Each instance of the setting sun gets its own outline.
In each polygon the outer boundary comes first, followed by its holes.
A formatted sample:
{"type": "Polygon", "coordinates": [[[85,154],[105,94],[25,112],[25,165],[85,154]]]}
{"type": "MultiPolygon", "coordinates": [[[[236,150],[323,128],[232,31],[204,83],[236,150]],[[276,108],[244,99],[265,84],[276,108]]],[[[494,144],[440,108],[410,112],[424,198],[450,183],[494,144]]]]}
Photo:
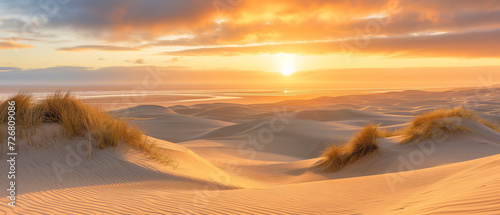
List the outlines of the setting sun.
{"type": "Polygon", "coordinates": [[[292,65],[288,64],[286,65],[284,65],[281,69],[280,71],[283,75],[288,76],[295,72],[296,71],[294,67],[292,65]]]}
{"type": "Polygon", "coordinates": [[[281,53],[276,55],[275,55],[279,60],[278,59],[279,65],[279,72],[286,76],[288,76],[295,72],[296,72],[295,61],[296,63],[296,56],[292,54],[287,54],[281,53]]]}

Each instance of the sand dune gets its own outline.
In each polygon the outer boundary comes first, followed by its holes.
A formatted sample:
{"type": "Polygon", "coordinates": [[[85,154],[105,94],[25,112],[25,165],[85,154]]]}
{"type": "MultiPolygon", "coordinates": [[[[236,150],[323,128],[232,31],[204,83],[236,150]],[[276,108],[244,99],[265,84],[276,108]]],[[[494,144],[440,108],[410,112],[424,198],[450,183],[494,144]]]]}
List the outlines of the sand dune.
{"type": "Polygon", "coordinates": [[[399,124],[407,122],[410,118],[409,117],[393,115],[378,113],[373,113],[368,111],[352,109],[341,109],[339,110],[307,110],[296,113],[295,118],[302,119],[314,120],[319,121],[332,121],[343,124],[350,125],[362,126],[368,122],[379,124],[383,126],[399,124]]]}
{"type": "Polygon", "coordinates": [[[461,162],[500,154],[500,133],[497,132],[479,123],[467,120],[463,125],[472,130],[470,134],[460,133],[455,136],[449,134],[441,139],[419,143],[412,143],[405,145],[399,145],[402,137],[382,138],[379,140],[381,149],[376,156],[362,160],[346,167],[340,171],[330,176],[330,178],[340,178],[353,177],[405,171],[416,169],[420,169],[438,166],[446,164],[461,162]]]}
{"type": "MultiPolygon", "coordinates": [[[[147,105],[112,111],[115,116],[126,118],[144,128],[152,140],[162,147],[168,159],[172,159],[171,165],[163,165],[137,150],[125,147],[101,150],[93,148],[90,160],[87,156],[86,139],[82,137],[71,140],[61,138],[55,125],[46,125],[31,139],[51,144],[45,146],[21,148],[18,159],[18,205],[15,209],[1,203],[0,211],[9,214],[47,213],[52,214],[70,213],[153,214],[387,214],[494,214],[499,210],[500,175],[494,174],[500,170],[500,132],[473,120],[460,119],[467,132],[450,133],[438,139],[401,145],[402,136],[378,138],[379,150],[377,154],[360,160],[334,173],[325,173],[311,167],[320,160],[321,153],[332,144],[343,145],[368,122],[380,123],[382,129],[394,129],[404,127],[416,116],[427,110],[463,104],[465,99],[475,94],[469,90],[438,92],[407,91],[358,96],[326,97],[309,100],[299,100],[267,104],[242,105],[222,103],[167,107],[147,105]],[[60,175],[54,169],[54,165],[65,172],[60,175]],[[343,101],[352,104],[343,106],[343,101]]],[[[497,95],[480,100],[475,110],[484,117],[494,121],[500,119],[490,114],[499,113],[497,95]]],[[[2,162],[0,168],[7,169],[7,162],[2,162]]],[[[6,177],[1,177],[0,183],[7,183],[6,177]]]]}
{"type": "MultiPolygon", "coordinates": [[[[33,138],[37,141],[51,142],[51,146],[39,147],[28,147],[17,156],[18,178],[17,183],[24,185],[19,187],[19,194],[75,187],[108,185],[113,184],[134,184],[152,181],[171,181],[167,187],[179,189],[188,189],[201,186],[199,181],[206,181],[206,183],[217,183],[212,181],[206,171],[222,171],[186,148],[166,141],[156,140],[166,151],[166,155],[172,156],[173,164],[167,166],[150,159],[147,155],[129,147],[122,146],[118,148],[101,150],[93,149],[89,160],[88,151],[88,143],[86,138],[78,138],[71,140],[64,138],[53,139],[46,136],[42,129],[48,133],[52,131],[59,132],[58,125],[42,127],[33,138]]],[[[2,183],[7,181],[7,177],[2,177],[2,183]]],[[[226,188],[234,186],[227,183],[226,188]]],[[[17,143],[26,144],[21,142],[17,143]]]]}
{"type": "Polygon", "coordinates": [[[306,214],[454,214],[467,212],[478,214],[493,214],[500,209],[497,193],[500,188],[498,176],[490,173],[500,171],[500,156],[493,156],[486,158],[432,168],[407,172],[408,176],[393,189],[388,186],[388,178],[397,177],[398,173],[334,180],[294,184],[263,189],[217,190],[203,190],[205,194],[198,192],[166,189],[163,184],[148,183],[142,184],[129,184],[72,188],[24,194],[18,197],[24,200],[13,210],[2,205],[0,210],[21,213],[61,213],[75,212],[89,214],[96,212],[117,213],[181,213],[230,214],[239,213],[262,214],[269,213],[306,214]]]}
{"type": "Polygon", "coordinates": [[[232,125],[231,123],[196,117],[192,117],[178,114],[171,110],[161,106],[140,106],[132,108],[110,112],[119,117],[131,119],[135,121],[137,125],[138,125],[148,132],[150,136],[161,139],[174,142],[181,142],[197,138],[198,136],[211,131],[222,126],[232,125]]]}

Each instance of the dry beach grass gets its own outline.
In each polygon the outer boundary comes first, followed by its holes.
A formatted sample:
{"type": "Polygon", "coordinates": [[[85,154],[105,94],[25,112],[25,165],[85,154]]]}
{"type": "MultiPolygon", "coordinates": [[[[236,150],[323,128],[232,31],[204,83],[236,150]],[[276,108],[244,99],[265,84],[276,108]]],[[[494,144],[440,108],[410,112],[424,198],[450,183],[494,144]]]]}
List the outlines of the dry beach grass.
{"type": "Polygon", "coordinates": [[[495,123],[480,117],[477,113],[469,109],[459,106],[460,107],[438,109],[427,112],[415,118],[410,124],[410,125],[395,134],[400,133],[404,138],[401,142],[401,144],[406,144],[414,141],[419,142],[438,139],[447,133],[451,134],[455,134],[458,132],[467,132],[471,130],[461,124],[463,119],[471,119],[484,125],[494,130],[498,130],[498,125],[495,123]]]}
{"type": "Polygon", "coordinates": [[[68,139],[72,139],[76,137],[88,136],[89,144],[95,145],[100,149],[112,147],[117,147],[120,142],[141,150],[152,156],[153,158],[160,159],[166,163],[170,162],[170,158],[165,160],[163,151],[156,146],[154,141],[150,141],[138,127],[129,123],[122,119],[117,119],[97,108],[86,105],[80,100],[76,98],[69,93],[56,92],[40,101],[36,102],[31,95],[22,92],[0,103],[0,121],[2,124],[7,123],[8,101],[15,101],[16,113],[16,124],[18,131],[18,137],[27,139],[28,146],[34,143],[30,140],[31,136],[35,134],[39,126],[46,123],[54,123],[60,126],[62,132],[68,139]]]}
{"type": "Polygon", "coordinates": [[[369,124],[356,134],[354,138],[347,143],[339,146],[333,145],[324,152],[322,156],[324,159],[316,165],[317,168],[321,168],[324,172],[335,172],[340,170],[346,166],[355,162],[363,158],[376,153],[379,149],[377,138],[381,137],[380,131],[377,125],[369,124]]]}
{"type": "Polygon", "coordinates": [[[402,136],[403,138],[399,144],[405,144],[413,142],[418,143],[438,139],[447,134],[455,135],[460,132],[468,133],[474,131],[463,125],[463,120],[470,119],[482,124],[498,132],[499,128],[497,124],[481,117],[473,111],[461,106],[451,108],[442,108],[429,111],[422,114],[413,119],[408,126],[398,130],[392,131],[384,129],[380,129],[378,125],[368,124],[347,143],[339,146],[333,145],[326,150],[321,156],[323,159],[313,167],[319,168],[326,172],[338,172],[346,166],[375,153],[379,150],[377,138],[383,138],[397,136],[402,136]]]}

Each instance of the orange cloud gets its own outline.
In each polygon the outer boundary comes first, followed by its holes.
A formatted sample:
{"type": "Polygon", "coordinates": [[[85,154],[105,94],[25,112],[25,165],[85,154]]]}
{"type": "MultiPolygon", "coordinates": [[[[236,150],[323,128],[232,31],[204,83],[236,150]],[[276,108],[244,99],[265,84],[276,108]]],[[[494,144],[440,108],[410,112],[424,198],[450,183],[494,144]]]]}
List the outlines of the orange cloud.
{"type": "MultiPolygon", "coordinates": [[[[163,36],[180,35],[192,35],[194,39],[159,43],[155,45],[174,45],[178,44],[211,45],[246,44],[272,42],[289,42],[353,38],[358,28],[363,30],[369,22],[375,19],[361,19],[376,14],[387,15],[378,35],[401,35],[419,32],[434,32],[439,31],[456,32],[488,28],[499,28],[500,4],[494,0],[471,1],[467,0],[422,0],[418,1],[398,0],[356,0],[342,1],[320,0],[299,1],[279,0],[230,1],[226,0],[211,1],[203,0],[163,1],[108,0],[108,1],[93,0],[76,1],[69,4],[47,23],[47,28],[69,28],[86,37],[98,38],[107,41],[153,41],[163,36]],[[219,23],[214,21],[222,19],[227,21],[219,23]]],[[[12,20],[3,24],[10,27],[18,24],[12,20]]],[[[30,8],[23,8],[29,14],[30,8]]]]}
{"type": "Polygon", "coordinates": [[[125,62],[137,64],[144,64],[145,62],[145,60],[143,59],[138,59],[134,60],[126,60],[125,62]]]}
{"type": "MultiPolygon", "coordinates": [[[[283,43],[329,41],[341,39],[350,39],[359,36],[360,32],[368,36],[403,36],[411,34],[433,33],[437,32],[460,33],[476,30],[492,30],[500,28],[500,5],[494,1],[485,1],[475,2],[459,0],[432,1],[428,0],[418,1],[404,1],[390,0],[368,1],[359,0],[353,1],[328,1],[324,0],[302,1],[268,0],[270,1],[245,1],[241,4],[228,8],[224,8],[218,13],[204,16],[206,20],[196,20],[205,23],[201,28],[197,25],[187,26],[172,26],[171,30],[177,30],[190,34],[192,38],[183,38],[175,40],[163,40],[152,42],[147,46],[214,46],[243,45],[263,43],[283,43]],[[218,17],[224,17],[225,22],[215,23],[214,20],[218,17]]],[[[167,29],[166,34],[174,33],[167,29]]],[[[171,25],[166,22],[165,26],[171,25]]]]}
{"type": "MultiPolygon", "coordinates": [[[[90,50],[111,51],[138,51],[144,48],[159,46],[188,46],[208,48],[186,50],[166,54],[193,55],[228,55],[287,52],[309,54],[343,53],[340,40],[354,41],[361,36],[372,37],[370,45],[356,52],[366,54],[382,54],[402,56],[447,56],[470,57],[497,57],[491,47],[496,47],[498,42],[491,39],[500,27],[500,5],[497,0],[483,0],[479,1],[463,0],[421,0],[417,1],[403,0],[355,0],[343,1],[321,0],[298,1],[282,0],[252,0],[240,1],[220,0],[144,1],[128,0],[87,0],[73,2],[65,6],[44,28],[48,30],[70,29],[81,36],[113,43],[125,41],[145,45],[129,47],[107,45],[103,46],[90,45],[60,48],[59,51],[86,51],[90,50]],[[437,32],[447,32],[442,36],[408,36],[414,34],[432,34],[437,32]],[[166,36],[177,36],[188,35],[185,39],[161,40],[166,36]],[[487,38],[482,41],[477,39],[487,38]]],[[[11,28],[24,24],[15,20],[8,19],[0,22],[0,27],[11,28]]],[[[23,8],[29,16],[39,8],[28,5],[23,8]]],[[[12,1],[7,6],[18,3],[12,1]]]]}
{"type": "Polygon", "coordinates": [[[500,30],[493,31],[471,32],[456,34],[448,34],[417,36],[390,37],[384,38],[365,38],[361,37],[356,39],[324,42],[312,42],[290,43],[264,45],[221,47],[189,49],[171,52],[166,52],[162,54],[169,55],[202,56],[211,55],[225,56],[263,54],[292,53],[306,55],[341,54],[351,55],[362,54],[375,54],[396,57],[452,57],[481,58],[500,57],[500,44],[497,39],[500,38],[500,30]]]}
{"type": "Polygon", "coordinates": [[[0,41],[0,50],[11,49],[20,49],[33,48],[34,46],[27,44],[21,44],[16,42],[6,41],[0,41]]]}
{"type": "Polygon", "coordinates": [[[65,47],[57,49],[55,50],[62,51],[71,51],[75,52],[82,51],[140,51],[140,49],[132,47],[113,46],[105,45],[80,45],[82,46],[69,47],[65,47]]]}

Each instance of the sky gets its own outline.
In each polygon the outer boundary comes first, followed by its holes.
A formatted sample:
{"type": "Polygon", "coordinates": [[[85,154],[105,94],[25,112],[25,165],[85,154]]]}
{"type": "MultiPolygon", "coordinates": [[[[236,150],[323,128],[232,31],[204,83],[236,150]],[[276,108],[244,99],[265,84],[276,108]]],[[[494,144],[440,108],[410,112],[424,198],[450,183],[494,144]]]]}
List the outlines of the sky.
{"type": "Polygon", "coordinates": [[[497,84],[500,65],[500,1],[494,0],[310,0],[69,0],[0,0],[0,84],[39,84],[46,83],[85,84],[131,84],[141,82],[152,70],[160,75],[162,84],[191,85],[211,84],[220,86],[287,87],[350,87],[354,88],[373,87],[443,87],[472,86],[486,82],[497,84]]]}

